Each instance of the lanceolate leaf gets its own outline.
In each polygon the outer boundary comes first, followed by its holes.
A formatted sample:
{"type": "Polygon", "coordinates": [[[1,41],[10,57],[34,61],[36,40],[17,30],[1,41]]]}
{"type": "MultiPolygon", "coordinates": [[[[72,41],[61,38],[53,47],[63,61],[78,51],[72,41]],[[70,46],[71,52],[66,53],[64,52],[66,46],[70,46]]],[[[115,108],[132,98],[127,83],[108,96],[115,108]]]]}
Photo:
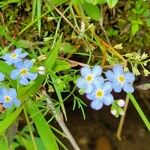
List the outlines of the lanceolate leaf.
{"type": "Polygon", "coordinates": [[[45,67],[48,73],[50,71],[54,64],[58,55],[59,49],[60,51],[61,46],[62,34],[56,43],[56,46],[51,50],[45,63],[45,67]]]}
{"type": "Polygon", "coordinates": [[[85,11],[87,14],[88,15],[93,19],[99,21],[101,17],[101,15],[100,8],[96,5],[91,4],[87,3],[84,3],[82,6],[85,11]]]}
{"type": "Polygon", "coordinates": [[[16,109],[13,113],[9,114],[9,116],[7,116],[4,120],[0,121],[0,135],[2,135],[10,125],[14,122],[15,122],[15,121],[20,113],[22,109],[22,107],[20,107],[16,109]]]}
{"type": "Polygon", "coordinates": [[[30,114],[30,116],[31,116],[34,123],[37,129],[38,133],[41,138],[41,139],[43,142],[46,149],[47,150],[58,150],[58,147],[56,142],[55,137],[52,132],[49,125],[48,124],[40,111],[36,105],[33,101],[27,101],[26,103],[27,109],[30,114]]]}
{"type": "Polygon", "coordinates": [[[112,8],[117,4],[118,0],[107,0],[107,4],[108,4],[110,8],[112,8]]]}

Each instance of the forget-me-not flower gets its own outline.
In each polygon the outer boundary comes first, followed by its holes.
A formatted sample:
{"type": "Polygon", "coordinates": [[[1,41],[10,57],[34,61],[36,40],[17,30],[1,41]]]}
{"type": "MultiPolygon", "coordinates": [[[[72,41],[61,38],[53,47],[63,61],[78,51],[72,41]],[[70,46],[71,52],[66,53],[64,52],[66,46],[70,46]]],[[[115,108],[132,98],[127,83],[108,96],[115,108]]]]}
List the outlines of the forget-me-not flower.
{"type": "Polygon", "coordinates": [[[14,105],[18,107],[21,103],[17,98],[17,93],[15,89],[11,88],[10,89],[4,88],[0,88],[0,103],[2,103],[3,107],[6,108],[10,108],[14,105]]]}
{"type": "Polygon", "coordinates": [[[114,101],[114,99],[111,93],[110,93],[112,90],[112,86],[111,82],[106,82],[102,81],[104,82],[96,82],[95,85],[94,91],[91,93],[86,95],[89,100],[91,100],[91,107],[96,110],[98,110],[102,108],[104,103],[106,106],[107,104],[107,106],[112,104],[114,101]]]}
{"type": "Polygon", "coordinates": [[[10,53],[7,53],[3,56],[2,57],[8,65],[10,65],[23,61],[21,60],[29,54],[27,53],[22,53],[22,49],[20,48],[15,49],[13,52],[10,53]]]}
{"type": "Polygon", "coordinates": [[[36,79],[38,74],[36,73],[31,72],[30,70],[33,65],[33,62],[29,60],[24,60],[26,61],[20,62],[15,64],[16,69],[11,72],[10,77],[14,80],[19,79],[19,83],[23,85],[25,85],[29,84],[29,81],[34,80],[36,79]]]}
{"type": "Polygon", "coordinates": [[[4,74],[0,72],[0,81],[4,81],[5,75],[4,74]]]}
{"type": "Polygon", "coordinates": [[[123,67],[121,65],[117,65],[115,66],[114,66],[112,71],[110,70],[108,70],[105,74],[108,80],[112,82],[112,84],[114,91],[118,93],[121,92],[122,88],[126,93],[130,93],[134,92],[134,89],[132,85],[135,79],[135,77],[133,73],[128,72],[124,72],[123,67]]]}
{"type": "Polygon", "coordinates": [[[100,76],[102,72],[102,68],[100,66],[96,65],[95,65],[91,70],[89,66],[84,66],[86,67],[81,68],[80,73],[81,71],[81,76],[77,81],[77,87],[82,88],[80,89],[84,89],[85,93],[89,94],[90,93],[94,90],[94,83],[98,82],[99,81],[103,80],[102,76],[101,78],[100,76]]]}

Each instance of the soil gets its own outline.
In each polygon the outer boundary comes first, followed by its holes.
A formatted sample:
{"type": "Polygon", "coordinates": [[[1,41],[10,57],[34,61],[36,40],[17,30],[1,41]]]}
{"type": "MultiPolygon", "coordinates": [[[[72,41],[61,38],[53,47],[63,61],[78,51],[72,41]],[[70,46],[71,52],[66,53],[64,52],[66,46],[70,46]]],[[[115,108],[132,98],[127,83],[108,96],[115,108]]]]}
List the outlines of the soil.
{"type": "MultiPolygon", "coordinates": [[[[71,104],[68,104],[67,108],[68,120],[66,123],[73,136],[74,136],[79,145],[81,149],[82,150],[150,150],[150,134],[135,109],[131,102],[130,101],[129,105],[125,119],[125,121],[122,132],[121,136],[122,140],[120,142],[116,137],[116,133],[118,126],[120,118],[116,118],[110,114],[110,107],[103,107],[100,111],[96,111],[91,109],[88,103],[87,104],[88,106],[86,110],[86,119],[84,120],[80,111],[81,110],[78,110],[72,111],[71,104]]],[[[142,100],[143,98],[143,94],[145,95],[146,99],[145,100],[150,102],[150,91],[142,92],[136,92],[136,97],[141,106],[145,112],[147,116],[150,116],[150,113],[142,100]]],[[[64,143],[65,143],[69,150],[73,150],[73,149],[68,142],[64,138],[64,143]]]]}

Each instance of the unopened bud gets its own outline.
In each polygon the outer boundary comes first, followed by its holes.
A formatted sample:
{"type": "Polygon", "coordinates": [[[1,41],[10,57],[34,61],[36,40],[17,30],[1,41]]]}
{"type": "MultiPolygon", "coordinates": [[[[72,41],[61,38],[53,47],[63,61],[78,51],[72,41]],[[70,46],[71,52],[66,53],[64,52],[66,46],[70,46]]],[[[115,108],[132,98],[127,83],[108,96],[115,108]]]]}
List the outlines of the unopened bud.
{"type": "Polygon", "coordinates": [[[41,66],[36,69],[38,69],[38,73],[42,75],[46,74],[45,73],[45,67],[43,66],[41,66]]]}

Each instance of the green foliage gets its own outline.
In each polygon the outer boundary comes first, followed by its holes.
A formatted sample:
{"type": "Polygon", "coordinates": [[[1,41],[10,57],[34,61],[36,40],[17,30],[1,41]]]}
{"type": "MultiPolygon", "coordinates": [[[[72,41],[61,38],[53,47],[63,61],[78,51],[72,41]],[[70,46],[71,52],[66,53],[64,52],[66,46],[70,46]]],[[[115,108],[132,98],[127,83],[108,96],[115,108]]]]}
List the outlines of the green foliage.
{"type": "MultiPolygon", "coordinates": [[[[126,0],[126,5],[124,5],[124,1],[114,0],[43,0],[24,1],[20,0],[0,0],[0,6],[1,10],[0,15],[0,52],[1,56],[10,51],[20,47],[25,51],[29,53],[29,58],[34,61],[34,65],[33,70],[37,70],[39,66],[45,67],[45,75],[38,75],[38,78],[27,86],[20,86],[17,80],[11,80],[10,73],[14,67],[7,65],[1,58],[0,63],[0,72],[4,73],[6,77],[6,81],[3,83],[5,87],[12,87],[17,89],[18,97],[21,100],[22,104],[19,108],[13,108],[9,110],[3,110],[0,114],[0,134],[2,137],[0,140],[0,148],[2,147],[7,150],[10,148],[15,149],[20,145],[24,146],[27,150],[35,149],[39,150],[43,149],[48,150],[58,150],[58,143],[65,149],[67,149],[55,135],[48,120],[52,120],[54,117],[53,110],[59,109],[67,121],[67,113],[66,108],[67,101],[70,101],[74,111],[79,108],[84,119],[86,119],[87,114],[85,110],[86,104],[83,98],[83,90],[77,91],[79,90],[74,85],[78,77],[78,70],[87,63],[91,65],[103,63],[104,67],[110,67],[115,64],[124,62],[121,60],[122,55],[131,67],[131,69],[135,75],[140,75],[142,72],[147,77],[150,73],[148,69],[148,64],[150,61],[147,51],[150,46],[150,34],[150,6],[148,1],[139,0],[135,1],[126,0]],[[21,117],[24,118],[21,114],[24,107],[27,112],[23,112],[26,117],[27,124],[23,130],[18,132],[15,138],[17,140],[9,142],[6,132],[17,119],[21,117]],[[56,107],[52,110],[48,107],[48,103],[42,93],[43,88],[47,92],[56,107]]],[[[144,122],[147,128],[150,130],[149,122],[133,95],[128,94],[134,106],[144,122]]],[[[118,117],[123,114],[123,108],[119,107],[116,100],[111,109],[116,111],[115,117],[118,117]]],[[[141,89],[148,89],[150,85],[141,85],[141,89]]],[[[54,129],[58,133],[59,133],[58,129],[54,129]]],[[[66,136],[64,133],[60,135],[66,136]]]]}
{"type": "Polygon", "coordinates": [[[107,0],[107,4],[108,4],[110,8],[112,8],[117,4],[118,0],[107,0]]]}
{"type": "Polygon", "coordinates": [[[85,11],[87,14],[89,16],[93,19],[99,21],[101,17],[101,13],[99,7],[95,5],[87,3],[84,3],[82,6],[85,11]]]}
{"type": "Polygon", "coordinates": [[[47,123],[45,119],[40,111],[36,105],[33,101],[27,101],[26,103],[28,112],[29,112],[31,117],[32,117],[34,123],[37,129],[38,133],[39,134],[44,145],[47,150],[50,149],[54,150],[58,150],[58,148],[57,144],[55,140],[55,137],[52,132],[49,125],[47,123]]]}

